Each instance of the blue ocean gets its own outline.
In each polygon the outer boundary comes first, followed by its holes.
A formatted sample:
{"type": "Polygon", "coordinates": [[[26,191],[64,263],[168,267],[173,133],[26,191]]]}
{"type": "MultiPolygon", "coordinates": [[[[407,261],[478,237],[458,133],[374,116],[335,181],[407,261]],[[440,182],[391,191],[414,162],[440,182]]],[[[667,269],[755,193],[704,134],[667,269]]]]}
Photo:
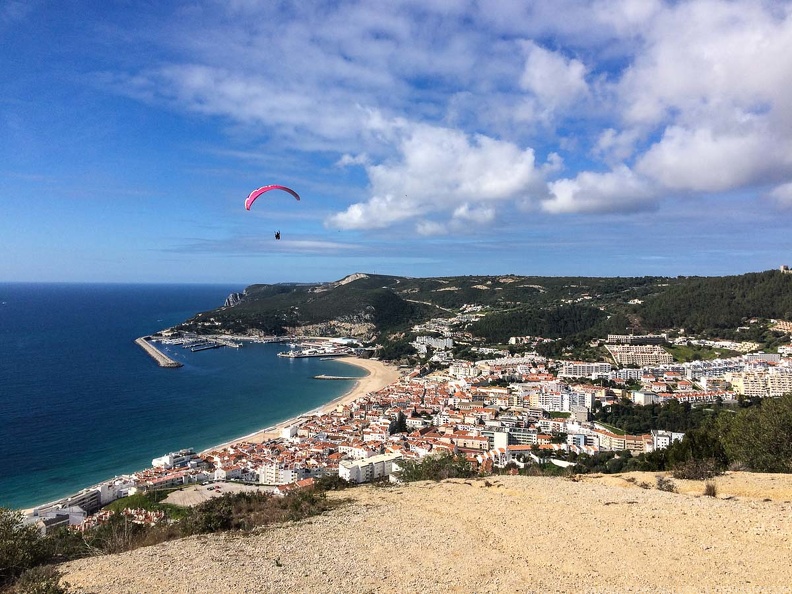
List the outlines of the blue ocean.
{"type": "Polygon", "coordinates": [[[334,360],[277,358],[283,344],[246,344],[241,349],[224,348],[194,352],[175,346],[164,347],[166,354],[184,364],[178,369],[160,368],[133,340],[179,323],[197,313],[221,306],[229,293],[245,288],[238,286],[195,285],[40,284],[0,283],[0,507],[26,508],[66,496],[105,479],[149,467],[153,458],[175,450],[193,446],[198,451],[248,434],[324,404],[351,389],[353,381],[325,381],[312,379],[319,374],[361,377],[365,370],[334,360]]]}

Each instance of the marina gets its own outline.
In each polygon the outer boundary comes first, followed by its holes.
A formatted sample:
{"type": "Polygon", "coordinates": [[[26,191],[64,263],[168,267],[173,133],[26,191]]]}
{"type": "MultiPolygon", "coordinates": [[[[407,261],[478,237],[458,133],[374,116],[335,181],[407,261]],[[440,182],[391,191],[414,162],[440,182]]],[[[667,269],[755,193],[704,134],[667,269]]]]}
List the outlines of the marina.
{"type": "Polygon", "coordinates": [[[352,350],[347,347],[339,346],[333,343],[325,342],[318,344],[309,342],[300,344],[290,344],[290,350],[279,352],[277,357],[294,358],[303,358],[314,357],[323,360],[328,360],[353,354],[352,350]]]}

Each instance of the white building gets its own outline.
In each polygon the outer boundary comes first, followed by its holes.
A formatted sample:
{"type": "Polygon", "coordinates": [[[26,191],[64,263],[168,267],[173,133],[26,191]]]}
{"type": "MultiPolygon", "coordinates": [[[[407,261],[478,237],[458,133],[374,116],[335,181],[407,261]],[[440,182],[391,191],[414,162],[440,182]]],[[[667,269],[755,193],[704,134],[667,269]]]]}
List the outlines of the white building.
{"type": "Polygon", "coordinates": [[[651,430],[652,442],[652,449],[655,450],[664,449],[670,446],[671,443],[675,441],[681,441],[684,436],[684,433],[673,432],[662,430],[651,430]]]}
{"type": "Polygon", "coordinates": [[[344,460],[339,463],[339,477],[346,480],[351,483],[361,483],[370,482],[381,477],[389,476],[394,471],[393,462],[402,459],[402,453],[396,452],[394,453],[382,454],[364,459],[360,460],[344,460]]]}
{"type": "Polygon", "coordinates": [[[302,473],[295,472],[295,468],[293,466],[281,464],[275,462],[261,465],[258,469],[259,483],[270,485],[280,485],[293,483],[303,478],[302,473]]]}
{"type": "Polygon", "coordinates": [[[563,363],[561,369],[558,374],[558,378],[565,377],[575,378],[578,377],[588,377],[594,379],[602,377],[607,378],[611,371],[612,367],[610,363],[602,362],[591,362],[569,361],[563,363]]]}
{"type": "Polygon", "coordinates": [[[456,361],[449,366],[448,372],[451,377],[458,378],[472,378],[480,375],[481,371],[480,369],[470,362],[466,361],[456,361]]]}
{"type": "Polygon", "coordinates": [[[198,460],[199,458],[194,449],[190,448],[170,453],[152,460],[152,466],[155,467],[167,469],[191,465],[190,463],[198,460]]]}
{"type": "Polygon", "coordinates": [[[659,401],[659,397],[654,392],[648,391],[632,391],[632,400],[635,404],[644,406],[657,403],[659,401]]]}

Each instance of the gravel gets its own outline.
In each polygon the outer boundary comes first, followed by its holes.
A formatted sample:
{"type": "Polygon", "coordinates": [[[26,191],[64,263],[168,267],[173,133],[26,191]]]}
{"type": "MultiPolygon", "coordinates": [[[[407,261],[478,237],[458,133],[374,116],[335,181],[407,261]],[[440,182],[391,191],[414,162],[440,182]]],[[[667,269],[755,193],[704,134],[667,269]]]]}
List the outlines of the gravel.
{"type": "MultiPolygon", "coordinates": [[[[792,491],[792,477],[784,475],[764,488],[747,489],[750,496],[740,495],[734,479],[722,478],[717,497],[703,497],[703,483],[687,481],[679,494],[638,487],[640,482],[655,484],[654,475],[586,477],[580,480],[509,476],[415,484],[387,488],[363,487],[329,495],[353,500],[347,505],[319,517],[265,529],[253,535],[231,534],[194,537],[116,555],[79,560],[62,565],[65,580],[78,593],[190,594],[296,592],[312,593],[473,592],[792,592],[792,504],[786,499],[792,491]]],[[[750,486],[752,475],[740,474],[742,482],[750,486]]]]}

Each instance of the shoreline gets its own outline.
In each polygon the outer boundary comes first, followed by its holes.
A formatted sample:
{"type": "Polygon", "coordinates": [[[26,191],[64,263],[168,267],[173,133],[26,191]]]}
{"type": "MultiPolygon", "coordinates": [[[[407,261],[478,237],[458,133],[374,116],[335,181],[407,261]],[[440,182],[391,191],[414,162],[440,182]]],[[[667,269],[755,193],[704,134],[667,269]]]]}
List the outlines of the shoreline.
{"type": "MultiPolygon", "coordinates": [[[[337,361],[364,369],[368,372],[365,376],[358,378],[350,389],[340,396],[316,408],[298,414],[275,424],[251,433],[205,449],[199,452],[200,455],[225,448],[237,443],[244,442],[260,443],[272,439],[279,438],[283,428],[293,425],[301,419],[311,416],[325,414],[334,410],[336,406],[349,404],[361,397],[371,392],[375,392],[397,381],[401,377],[401,373],[396,366],[377,360],[365,359],[353,356],[338,357],[337,361]]],[[[19,509],[23,514],[30,515],[34,510],[58,503],[67,497],[73,496],[73,493],[62,498],[30,507],[19,509]]],[[[83,489],[89,489],[106,481],[101,482],[83,489]]]]}
{"type": "Polygon", "coordinates": [[[326,414],[333,411],[337,406],[349,404],[371,392],[375,392],[396,382],[401,376],[400,370],[391,364],[376,360],[348,356],[338,358],[337,361],[364,369],[369,373],[364,376],[356,379],[355,383],[350,390],[338,397],[318,407],[286,419],[276,424],[214,446],[198,453],[203,454],[222,449],[241,442],[261,443],[271,439],[279,438],[283,429],[297,423],[300,419],[311,416],[326,414]]]}

